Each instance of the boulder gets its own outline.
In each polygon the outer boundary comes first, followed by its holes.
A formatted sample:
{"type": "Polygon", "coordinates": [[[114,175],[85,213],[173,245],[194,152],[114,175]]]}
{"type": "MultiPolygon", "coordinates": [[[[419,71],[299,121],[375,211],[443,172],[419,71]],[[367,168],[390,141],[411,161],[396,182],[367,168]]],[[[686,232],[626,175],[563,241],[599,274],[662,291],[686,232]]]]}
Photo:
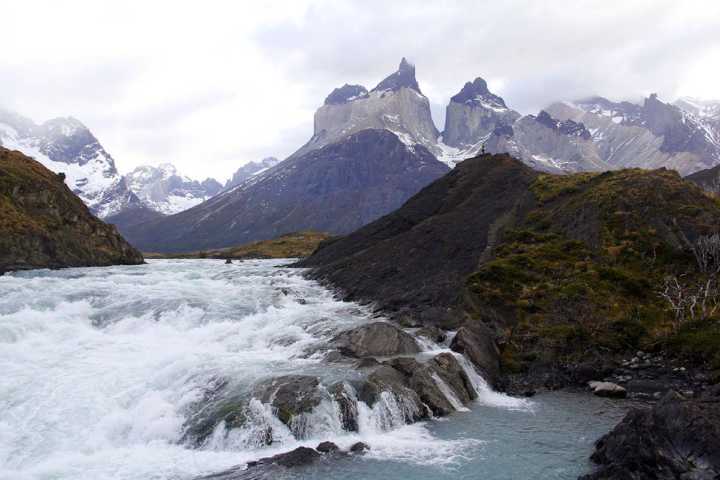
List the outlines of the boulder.
{"type": "Polygon", "coordinates": [[[316,377],[300,375],[286,375],[268,380],[259,384],[255,388],[255,396],[264,403],[270,403],[277,411],[277,417],[288,426],[293,418],[303,413],[309,413],[321,402],[322,397],[318,387],[319,381],[316,377]]]}
{"type": "Polygon", "coordinates": [[[437,355],[429,362],[433,369],[453,390],[460,401],[467,403],[477,398],[477,394],[470,379],[465,371],[458,362],[454,355],[446,352],[437,355]]]}
{"type": "Polygon", "coordinates": [[[333,399],[338,404],[341,422],[343,429],[347,431],[358,432],[358,412],[357,401],[354,387],[344,382],[337,382],[329,387],[328,391],[333,399]]]}
{"type": "Polygon", "coordinates": [[[673,392],[669,392],[650,409],[632,409],[614,429],[598,441],[591,459],[600,466],[598,471],[580,478],[586,480],[616,479],[639,480],[645,479],[666,480],[700,480],[720,478],[720,396],[706,396],[699,400],[688,400],[673,392]]]}
{"type": "Polygon", "coordinates": [[[369,375],[365,381],[358,385],[357,390],[358,399],[373,407],[378,401],[383,392],[388,392],[393,395],[396,400],[403,405],[404,422],[411,423],[428,418],[428,412],[416,391],[409,387],[405,375],[390,365],[383,364],[369,375]]]}
{"type": "Polygon", "coordinates": [[[331,453],[335,452],[339,450],[339,448],[335,443],[327,441],[324,441],[319,444],[316,448],[317,451],[323,453],[331,453]]]}
{"type": "Polygon", "coordinates": [[[418,353],[420,349],[412,336],[391,324],[383,322],[375,322],[342,332],[331,341],[331,347],[337,348],[342,354],[359,358],[363,357],[408,355],[418,353]]]}
{"type": "Polygon", "coordinates": [[[312,464],[321,457],[321,454],[317,451],[311,448],[305,447],[299,447],[294,450],[269,457],[263,458],[255,462],[248,463],[248,467],[254,467],[260,465],[268,465],[272,464],[290,468],[312,464]]]}
{"type": "Polygon", "coordinates": [[[361,454],[370,449],[369,445],[363,442],[357,442],[350,447],[350,452],[352,453],[361,454]]]}
{"type": "Polygon", "coordinates": [[[430,340],[435,343],[439,344],[443,342],[448,338],[446,332],[439,328],[431,326],[427,326],[419,329],[416,333],[417,336],[421,336],[426,338],[430,340]]]}
{"type": "Polygon", "coordinates": [[[404,375],[405,384],[418,395],[420,399],[432,412],[436,416],[445,416],[455,411],[455,409],[433,378],[433,374],[437,375],[437,373],[427,366],[419,363],[415,360],[410,358],[398,358],[388,362],[391,366],[404,375]]]}
{"type": "Polygon", "coordinates": [[[482,322],[476,321],[477,322],[467,323],[458,330],[450,345],[451,350],[466,355],[480,371],[488,382],[493,385],[497,383],[500,373],[500,356],[498,348],[494,340],[494,336],[491,330],[482,322]]]}
{"type": "Polygon", "coordinates": [[[628,395],[626,389],[619,385],[611,382],[596,381],[592,381],[587,383],[588,385],[596,396],[615,398],[624,398],[628,395]]]}
{"type": "MultiPolygon", "coordinates": [[[[240,396],[232,396],[227,399],[219,402],[215,402],[211,400],[207,400],[207,405],[189,418],[185,426],[185,432],[183,440],[192,444],[193,446],[200,447],[214,431],[216,427],[224,421],[226,430],[242,427],[246,423],[248,414],[247,409],[247,398],[240,396]]],[[[264,437],[263,444],[268,445],[272,442],[272,431],[269,426],[264,437]]]]}

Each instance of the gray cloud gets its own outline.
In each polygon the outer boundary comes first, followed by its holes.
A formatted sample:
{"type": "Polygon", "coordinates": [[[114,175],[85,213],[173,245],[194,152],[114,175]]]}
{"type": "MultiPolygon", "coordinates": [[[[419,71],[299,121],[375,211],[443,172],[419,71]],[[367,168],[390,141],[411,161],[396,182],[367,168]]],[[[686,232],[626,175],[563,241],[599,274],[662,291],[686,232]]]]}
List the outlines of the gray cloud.
{"type": "Polygon", "coordinates": [[[51,1],[27,0],[4,12],[6,27],[0,33],[0,104],[40,121],[55,116],[73,115],[89,125],[125,172],[142,163],[172,162],[189,175],[227,177],[241,164],[268,155],[286,157],[306,141],[312,133],[312,114],[332,89],[344,83],[360,83],[370,88],[395,69],[402,55],[415,62],[421,88],[429,98],[436,123],[442,128],[447,101],[469,80],[481,75],[514,109],[531,114],[553,101],[599,94],[616,99],[637,100],[653,91],[670,100],[679,94],[720,97],[720,2],[699,0],[690,4],[667,0],[540,2],[534,0],[425,2],[421,1],[281,0],[251,4],[229,1],[202,8],[160,0],[149,4],[134,0],[116,4],[76,0],[61,5],[51,1]],[[34,18],[33,35],[23,35],[26,18],[34,18]],[[45,17],[34,16],[37,11],[49,12],[45,17]]]}

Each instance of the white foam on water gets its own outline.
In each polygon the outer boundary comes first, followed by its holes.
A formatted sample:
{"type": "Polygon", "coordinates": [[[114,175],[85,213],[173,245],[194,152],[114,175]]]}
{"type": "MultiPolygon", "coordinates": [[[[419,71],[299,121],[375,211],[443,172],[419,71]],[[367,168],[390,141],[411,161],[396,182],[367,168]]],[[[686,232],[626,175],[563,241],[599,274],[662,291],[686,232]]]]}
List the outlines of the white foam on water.
{"type": "Polygon", "coordinates": [[[225,266],[219,261],[158,261],[146,266],[32,272],[0,277],[0,412],[0,478],[167,478],[172,475],[218,471],[261,454],[247,449],[249,440],[228,439],[224,451],[214,448],[193,451],[179,444],[189,406],[201,399],[207,385],[219,377],[239,378],[249,384],[270,375],[330,368],[306,353],[338,330],[368,321],[369,314],[357,306],[333,300],[331,292],[301,277],[300,272],[271,268],[280,262],[251,262],[225,266]],[[192,459],[203,459],[194,466],[192,459]]]}
{"type": "MultiPolygon", "coordinates": [[[[369,457],[440,465],[457,463],[482,445],[476,439],[445,441],[433,437],[423,423],[406,425],[417,413],[415,404],[387,391],[372,408],[358,401],[358,433],[343,432],[338,404],[328,398],[311,412],[296,417],[288,428],[275,417],[271,408],[254,399],[247,404],[251,421],[242,427],[229,430],[220,424],[198,450],[182,444],[184,426],[192,410],[219,379],[231,378],[248,387],[268,377],[291,373],[333,376],[332,367],[312,352],[341,330],[373,320],[370,312],[354,304],[336,301],[328,290],[302,277],[300,270],[276,268],[283,261],[250,261],[232,265],[210,260],[150,261],[150,265],[26,272],[0,277],[0,479],[157,479],[186,478],[220,471],[245,462],[329,439],[344,447],[361,440],[373,446],[369,457]],[[267,427],[272,428],[273,446],[264,447],[267,427]]],[[[493,392],[461,354],[458,358],[472,380],[482,403],[506,408],[527,408],[528,402],[493,392]]],[[[458,409],[465,408],[439,377],[449,401],[458,409]]],[[[428,350],[448,351],[440,346],[427,345],[428,350]]]]}
{"type": "Polygon", "coordinates": [[[456,411],[468,411],[468,407],[465,407],[445,381],[439,377],[435,372],[431,376],[441,392],[446,398],[452,406],[456,411]]]}
{"type": "Polygon", "coordinates": [[[529,400],[510,396],[493,390],[482,376],[477,371],[470,361],[464,355],[454,352],[453,353],[465,371],[473,385],[478,397],[477,402],[485,405],[513,410],[532,411],[533,407],[533,402],[529,400]]]}

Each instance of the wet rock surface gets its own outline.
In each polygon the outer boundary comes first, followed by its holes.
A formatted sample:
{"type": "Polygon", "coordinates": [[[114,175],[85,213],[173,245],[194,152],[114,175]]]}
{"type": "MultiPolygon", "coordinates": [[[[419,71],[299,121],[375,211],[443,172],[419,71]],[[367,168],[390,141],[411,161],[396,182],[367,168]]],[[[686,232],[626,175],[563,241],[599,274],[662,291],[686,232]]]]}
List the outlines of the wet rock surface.
{"type": "Polygon", "coordinates": [[[494,339],[495,337],[487,326],[480,322],[476,322],[460,328],[450,344],[450,348],[454,351],[466,355],[483,373],[488,381],[493,384],[498,380],[500,374],[499,351],[494,339]]]}
{"type": "Polygon", "coordinates": [[[625,398],[627,395],[627,391],[621,386],[617,384],[610,382],[592,381],[587,384],[592,390],[595,395],[603,397],[618,398],[625,398]]]}
{"type": "Polygon", "coordinates": [[[590,458],[600,466],[598,470],[581,478],[585,480],[617,479],[628,480],[654,479],[661,480],[700,480],[720,478],[720,392],[714,389],[697,398],[688,399],[674,392],[667,393],[661,401],[649,408],[631,410],[616,428],[596,442],[596,449],[590,458]]]}
{"type": "Polygon", "coordinates": [[[278,418],[288,426],[295,417],[304,413],[308,413],[321,402],[322,397],[318,388],[319,384],[318,378],[312,376],[296,375],[288,375],[271,379],[256,386],[255,391],[256,397],[264,403],[270,403],[277,411],[278,418]]]}
{"type": "Polygon", "coordinates": [[[376,322],[343,332],[342,332],[333,339],[330,345],[345,355],[355,357],[389,356],[414,354],[420,351],[415,339],[411,335],[388,323],[382,322],[376,322]]]}

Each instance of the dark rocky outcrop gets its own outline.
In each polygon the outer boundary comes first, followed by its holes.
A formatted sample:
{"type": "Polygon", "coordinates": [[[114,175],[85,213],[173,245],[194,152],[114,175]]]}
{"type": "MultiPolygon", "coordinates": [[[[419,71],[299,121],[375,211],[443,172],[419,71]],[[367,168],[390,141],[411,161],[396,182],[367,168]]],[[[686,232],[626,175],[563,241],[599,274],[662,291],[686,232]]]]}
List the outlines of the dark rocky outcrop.
{"type": "Polygon", "coordinates": [[[407,355],[416,353],[420,350],[413,336],[386,322],[376,322],[342,332],[331,341],[330,346],[338,349],[342,354],[353,357],[384,356],[407,355]]]}
{"type": "Polygon", "coordinates": [[[373,92],[377,91],[381,92],[386,90],[395,91],[401,88],[410,88],[420,93],[421,93],[418,83],[415,77],[415,66],[411,64],[403,57],[401,60],[398,70],[383,80],[372,90],[373,92]]]}
{"type": "Polygon", "coordinates": [[[707,369],[720,363],[718,321],[689,322],[681,328],[673,327],[674,318],[669,305],[657,292],[669,276],[678,275],[689,284],[708,279],[696,264],[692,248],[696,239],[717,233],[720,223],[720,205],[694,185],[681,179],[677,173],[663,169],[648,171],[634,169],[570,175],[539,174],[506,155],[485,155],[460,163],[455,170],[422,190],[396,211],[351,234],[326,243],[298,265],[312,268],[308,275],[336,287],[346,299],[370,303],[405,326],[435,326],[459,330],[450,347],[467,355],[491,383],[505,387],[508,374],[526,379],[521,391],[575,384],[586,389],[588,380],[609,380],[623,385],[633,379],[676,378],[663,373],[675,358],[707,369]],[[641,349],[652,350],[654,359],[664,349],[664,368],[646,370],[621,363],[641,349]],[[598,376],[590,377],[575,366],[592,363],[599,364],[598,376]],[[504,374],[501,384],[495,379],[504,374]]]}
{"type": "Polygon", "coordinates": [[[352,85],[346,84],[341,87],[334,89],[326,98],[324,103],[327,105],[336,104],[341,104],[361,98],[367,97],[368,93],[366,88],[360,85],[352,85]]]}
{"type": "Polygon", "coordinates": [[[273,464],[285,467],[295,467],[307,465],[313,463],[319,459],[321,455],[318,451],[307,447],[299,447],[291,451],[262,459],[261,459],[248,465],[250,467],[254,467],[258,465],[262,465],[273,464]]]}
{"type": "Polygon", "coordinates": [[[671,391],[661,401],[650,408],[631,410],[613,430],[598,441],[591,460],[600,465],[598,471],[580,478],[584,480],[642,480],[646,479],[665,480],[708,480],[720,478],[720,396],[709,394],[697,399],[686,399],[671,391]]]}
{"type": "Polygon", "coordinates": [[[142,254],[124,240],[112,225],[108,225],[97,219],[82,202],[65,184],[62,177],[50,171],[34,160],[16,151],[11,151],[0,147],[0,247],[0,274],[11,270],[91,266],[105,266],[119,264],[142,264],[143,260],[142,254]]]}
{"type": "Polygon", "coordinates": [[[448,171],[448,167],[436,160],[434,156],[421,146],[410,148],[387,130],[365,130],[333,144],[287,160],[245,182],[239,187],[218,195],[206,202],[181,213],[127,228],[124,233],[134,244],[145,251],[171,253],[226,247],[253,241],[274,238],[287,233],[311,229],[336,234],[347,233],[395,209],[423,187],[448,171]]]}
{"type": "Polygon", "coordinates": [[[382,309],[400,319],[407,317],[418,325],[432,325],[458,328],[465,320],[463,311],[457,308],[461,300],[465,278],[475,270],[486,252],[490,251],[505,223],[511,223],[515,215],[526,209],[526,200],[530,198],[529,186],[538,174],[509,156],[482,156],[463,162],[447,175],[427,187],[396,211],[343,238],[321,245],[314,254],[298,265],[313,268],[311,275],[340,288],[346,299],[364,302],[375,302],[382,309]]]}
{"type": "Polygon", "coordinates": [[[496,383],[500,373],[499,352],[498,348],[495,342],[493,333],[485,324],[477,322],[466,322],[466,324],[458,330],[449,347],[454,351],[465,355],[478,367],[488,381],[492,384],[496,383]]]}

